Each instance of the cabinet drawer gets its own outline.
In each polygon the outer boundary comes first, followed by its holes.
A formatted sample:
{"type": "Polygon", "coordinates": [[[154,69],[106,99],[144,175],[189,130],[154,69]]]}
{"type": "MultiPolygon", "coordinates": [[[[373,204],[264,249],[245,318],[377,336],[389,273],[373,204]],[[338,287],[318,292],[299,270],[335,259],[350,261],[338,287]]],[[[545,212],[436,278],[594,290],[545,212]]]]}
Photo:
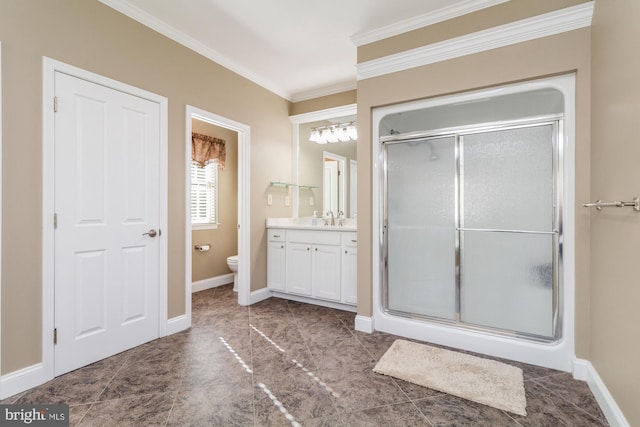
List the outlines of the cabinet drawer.
{"type": "Polygon", "coordinates": [[[357,247],[357,233],[343,232],[342,235],[342,244],[345,246],[353,247],[357,247]]]}
{"type": "Polygon", "coordinates": [[[288,231],[287,236],[287,241],[291,242],[313,244],[340,245],[341,241],[340,232],[324,231],[288,231]]]}
{"type": "Polygon", "coordinates": [[[284,230],[274,229],[269,229],[268,232],[268,239],[269,241],[273,241],[284,242],[285,240],[286,233],[284,230]]]}

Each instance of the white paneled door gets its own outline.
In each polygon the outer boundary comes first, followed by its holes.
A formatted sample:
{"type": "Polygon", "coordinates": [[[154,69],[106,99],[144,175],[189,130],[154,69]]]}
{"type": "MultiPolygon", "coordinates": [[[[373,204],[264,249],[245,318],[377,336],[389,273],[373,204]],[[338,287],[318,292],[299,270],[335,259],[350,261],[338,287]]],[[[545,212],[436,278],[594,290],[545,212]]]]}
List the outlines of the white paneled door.
{"type": "Polygon", "coordinates": [[[55,72],[56,111],[55,116],[55,209],[57,220],[55,232],[55,324],[57,339],[55,347],[55,375],[59,375],[159,337],[159,227],[160,105],[154,102],[59,72],[55,72]]]}

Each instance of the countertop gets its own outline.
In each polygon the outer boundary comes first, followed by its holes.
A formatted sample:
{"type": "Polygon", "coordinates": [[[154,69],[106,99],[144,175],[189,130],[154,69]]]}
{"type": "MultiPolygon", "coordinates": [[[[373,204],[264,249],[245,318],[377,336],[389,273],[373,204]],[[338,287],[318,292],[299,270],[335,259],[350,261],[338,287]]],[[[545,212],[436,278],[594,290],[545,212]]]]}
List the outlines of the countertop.
{"type": "MultiPolygon", "coordinates": [[[[319,231],[336,231],[353,232],[357,231],[357,223],[355,219],[344,219],[344,226],[325,226],[323,218],[316,218],[317,222],[317,225],[312,225],[312,218],[266,218],[266,228],[289,229],[314,230],[319,231]]],[[[334,223],[339,224],[337,218],[334,223]]]]}

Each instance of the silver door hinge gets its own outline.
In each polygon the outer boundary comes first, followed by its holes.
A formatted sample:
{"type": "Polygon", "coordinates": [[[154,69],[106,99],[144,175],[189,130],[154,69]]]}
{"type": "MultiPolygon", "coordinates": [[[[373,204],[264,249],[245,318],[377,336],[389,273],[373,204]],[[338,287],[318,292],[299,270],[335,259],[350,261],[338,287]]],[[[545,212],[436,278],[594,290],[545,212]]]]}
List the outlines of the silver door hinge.
{"type": "Polygon", "coordinates": [[[53,335],[53,342],[55,346],[57,343],[57,328],[54,328],[53,335]]]}
{"type": "Polygon", "coordinates": [[[58,110],[58,100],[57,96],[54,96],[53,104],[54,108],[54,112],[57,112],[58,110]]]}
{"type": "Polygon", "coordinates": [[[57,215],[57,213],[54,213],[53,221],[54,229],[57,229],[58,220],[57,215]]]}

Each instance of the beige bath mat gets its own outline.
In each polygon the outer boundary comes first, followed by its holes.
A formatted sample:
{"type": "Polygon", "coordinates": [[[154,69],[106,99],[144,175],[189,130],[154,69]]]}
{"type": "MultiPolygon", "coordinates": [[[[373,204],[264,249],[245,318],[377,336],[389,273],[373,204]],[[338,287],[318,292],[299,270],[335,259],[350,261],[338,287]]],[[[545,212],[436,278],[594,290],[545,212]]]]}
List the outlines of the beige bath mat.
{"type": "Polygon", "coordinates": [[[520,415],[526,416],[526,402],[522,369],[499,362],[404,340],[396,340],[374,367],[374,372],[386,375],[476,402],[520,415]]]}

